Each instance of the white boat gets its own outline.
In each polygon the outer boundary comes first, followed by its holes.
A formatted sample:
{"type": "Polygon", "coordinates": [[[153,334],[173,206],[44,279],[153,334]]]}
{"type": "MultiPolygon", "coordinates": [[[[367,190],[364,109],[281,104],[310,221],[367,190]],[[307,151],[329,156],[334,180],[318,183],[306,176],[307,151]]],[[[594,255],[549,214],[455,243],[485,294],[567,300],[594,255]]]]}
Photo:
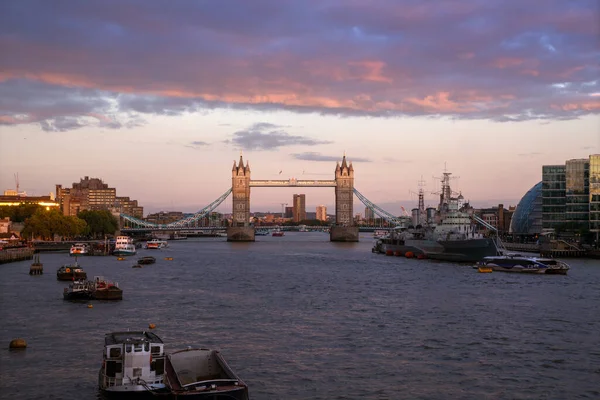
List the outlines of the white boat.
{"type": "Polygon", "coordinates": [[[555,259],[524,256],[517,254],[510,254],[499,256],[488,256],[479,261],[474,268],[490,268],[494,271],[527,273],[542,274],[557,274],[566,275],[570,267],[567,263],[555,259]]]}
{"type": "Polygon", "coordinates": [[[149,249],[160,249],[168,247],[168,241],[155,238],[151,240],[146,242],[146,248],[149,249]]]}
{"type": "Polygon", "coordinates": [[[134,244],[133,239],[127,236],[116,236],[115,250],[113,252],[114,255],[120,256],[135,255],[136,253],[136,249],[134,244]]]}
{"type": "Polygon", "coordinates": [[[373,235],[374,238],[377,239],[383,238],[387,236],[388,236],[389,232],[385,230],[376,230],[373,235]]]}
{"type": "Polygon", "coordinates": [[[161,391],[165,389],[164,379],[165,361],[164,343],[156,334],[142,331],[114,332],[105,335],[105,343],[103,355],[103,362],[99,372],[99,388],[106,393],[117,394],[152,393],[156,391],[161,391]]]}
{"type": "Polygon", "coordinates": [[[87,255],[89,252],[89,247],[87,244],[83,243],[76,243],[71,246],[71,247],[69,252],[71,256],[80,256],[87,255]]]}

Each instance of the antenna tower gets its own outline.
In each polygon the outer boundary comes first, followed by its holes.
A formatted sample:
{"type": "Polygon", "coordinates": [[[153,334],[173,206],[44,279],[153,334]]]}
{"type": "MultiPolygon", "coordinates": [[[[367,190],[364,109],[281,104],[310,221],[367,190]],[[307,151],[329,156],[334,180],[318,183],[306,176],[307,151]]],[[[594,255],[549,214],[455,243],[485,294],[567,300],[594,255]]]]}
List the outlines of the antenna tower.
{"type": "Polygon", "coordinates": [[[18,173],[14,174],[14,177],[16,185],[16,190],[18,196],[20,192],[19,191],[20,188],[19,181],[18,173]]]}

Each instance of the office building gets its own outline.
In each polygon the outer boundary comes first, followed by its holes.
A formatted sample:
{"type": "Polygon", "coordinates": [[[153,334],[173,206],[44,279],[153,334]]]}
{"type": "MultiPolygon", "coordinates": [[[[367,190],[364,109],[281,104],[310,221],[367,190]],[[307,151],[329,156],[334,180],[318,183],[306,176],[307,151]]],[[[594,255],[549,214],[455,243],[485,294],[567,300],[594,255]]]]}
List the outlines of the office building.
{"type": "Polygon", "coordinates": [[[566,200],[566,165],[546,165],[542,167],[542,230],[554,230],[558,227],[562,226],[565,222],[566,200]]]}
{"type": "Polygon", "coordinates": [[[364,216],[365,221],[368,223],[373,222],[373,221],[375,217],[373,210],[368,207],[365,207],[364,216]]]}
{"type": "Polygon", "coordinates": [[[298,222],[306,220],[305,194],[293,194],[293,221],[298,222]]]}
{"type": "Polygon", "coordinates": [[[542,231],[554,231],[575,232],[589,230],[593,232],[600,232],[600,154],[595,154],[587,158],[567,160],[564,165],[550,165],[542,167],[542,231]]]}
{"type": "Polygon", "coordinates": [[[56,199],[64,215],[69,216],[76,216],[79,212],[89,210],[109,210],[116,214],[121,213],[127,214],[139,218],[143,218],[143,208],[138,205],[137,200],[130,200],[129,197],[116,197],[116,188],[111,188],[100,179],[86,176],[77,183],[73,183],[71,188],[64,188],[59,184],[56,185],[56,199]]]}
{"type": "Polygon", "coordinates": [[[316,219],[320,221],[327,221],[327,210],[326,206],[322,205],[320,205],[316,207],[316,219]]]}
{"type": "Polygon", "coordinates": [[[596,244],[600,243],[599,237],[600,231],[600,154],[591,155],[589,159],[589,228],[591,232],[595,232],[596,244]]]}

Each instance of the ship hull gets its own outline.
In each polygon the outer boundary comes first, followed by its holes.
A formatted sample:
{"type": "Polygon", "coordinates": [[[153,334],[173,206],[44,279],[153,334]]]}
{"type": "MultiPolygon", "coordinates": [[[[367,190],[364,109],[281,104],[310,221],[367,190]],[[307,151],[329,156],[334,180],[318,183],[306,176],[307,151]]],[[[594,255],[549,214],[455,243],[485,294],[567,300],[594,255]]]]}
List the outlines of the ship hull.
{"type": "Polygon", "coordinates": [[[476,239],[440,241],[437,242],[442,246],[443,250],[439,252],[430,252],[425,254],[430,258],[444,261],[465,262],[475,262],[489,256],[493,256],[497,255],[497,249],[492,238],[481,238],[480,239],[476,239]]]}

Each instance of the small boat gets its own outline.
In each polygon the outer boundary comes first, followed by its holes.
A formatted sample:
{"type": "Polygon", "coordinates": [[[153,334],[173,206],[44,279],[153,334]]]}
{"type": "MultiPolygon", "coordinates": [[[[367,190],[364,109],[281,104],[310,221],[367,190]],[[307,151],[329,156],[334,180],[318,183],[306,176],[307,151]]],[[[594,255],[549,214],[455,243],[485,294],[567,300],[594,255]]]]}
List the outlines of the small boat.
{"type": "Polygon", "coordinates": [[[164,378],[165,355],[163,341],[156,335],[150,332],[142,331],[114,332],[106,334],[103,355],[103,361],[99,373],[99,389],[106,393],[127,395],[159,393],[165,389],[164,378]]]}
{"type": "Polygon", "coordinates": [[[177,398],[194,400],[207,399],[224,399],[249,400],[249,395],[247,386],[232,370],[222,357],[219,351],[201,348],[190,348],[185,350],[175,351],[167,356],[165,372],[165,384],[171,395],[177,398]]]}
{"type": "Polygon", "coordinates": [[[64,300],[86,300],[93,299],[94,293],[94,287],[93,282],[82,280],[75,280],[66,288],[64,288],[63,295],[64,300]]]}
{"type": "Polygon", "coordinates": [[[113,254],[117,256],[121,256],[136,255],[136,248],[133,242],[133,239],[127,236],[117,236],[115,244],[115,248],[113,254]]]}
{"type": "Polygon", "coordinates": [[[483,273],[489,273],[493,272],[493,269],[491,267],[485,266],[479,266],[478,268],[478,272],[483,273]]]}
{"type": "Polygon", "coordinates": [[[267,236],[269,234],[268,230],[262,229],[257,229],[259,230],[255,230],[255,236],[267,236]]]}
{"type": "Polygon", "coordinates": [[[284,231],[277,229],[279,230],[275,230],[272,232],[272,236],[277,237],[285,236],[284,235],[284,231]]]}
{"type": "Polygon", "coordinates": [[[131,267],[133,268],[143,268],[143,266],[139,264],[136,264],[131,267]]]}
{"type": "Polygon", "coordinates": [[[84,243],[76,243],[71,246],[71,247],[69,252],[71,256],[77,256],[88,255],[89,251],[90,250],[88,245],[84,243]]]}
{"type": "Polygon", "coordinates": [[[146,256],[139,259],[138,260],[138,264],[143,265],[152,264],[156,262],[156,258],[151,256],[146,256]]]}
{"type": "Polygon", "coordinates": [[[67,264],[60,267],[57,271],[57,280],[66,281],[71,281],[83,279],[87,279],[87,274],[79,265],[76,260],[74,264],[67,264]]]}
{"type": "Polygon", "coordinates": [[[167,241],[155,238],[151,240],[146,243],[146,248],[149,249],[160,249],[168,247],[168,243],[167,241]]]}
{"type": "Polygon", "coordinates": [[[525,256],[518,254],[508,254],[510,255],[492,256],[485,257],[478,262],[474,268],[489,268],[494,271],[511,272],[542,274],[557,274],[566,275],[571,266],[562,261],[554,259],[525,256]]]}
{"type": "Polygon", "coordinates": [[[187,240],[187,236],[183,235],[180,235],[176,233],[169,235],[169,240],[187,240]]]}
{"type": "Polygon", "coordinates": [[[93,298],[99,300],[122,300],[123,294],[123,290],[119,288],[118,283],[109,281],[100,276],[95,276],[93,283],[93,298]]]}
{"type": "Polygon", "coordinates": [[[373,237],[376,239],[380,239],[385,237],[389,235],[389,232],[385,230],[375,230],[373,237]]]}
{"type": "Polygon", "coordinates": [[[164,259],[168,261],[172,261],[173,259],[173,257],[165,257],[164,259]]]}

